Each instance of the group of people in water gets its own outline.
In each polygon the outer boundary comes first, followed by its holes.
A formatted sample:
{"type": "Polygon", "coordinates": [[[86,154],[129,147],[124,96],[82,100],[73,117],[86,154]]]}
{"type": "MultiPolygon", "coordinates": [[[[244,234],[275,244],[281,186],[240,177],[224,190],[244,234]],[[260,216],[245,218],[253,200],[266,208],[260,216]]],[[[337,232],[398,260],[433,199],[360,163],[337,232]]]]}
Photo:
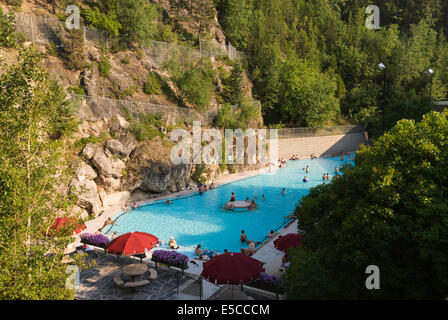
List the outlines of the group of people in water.
{"type": "Polygon", "coordinates": [[[278,159],[278,166],[279,168],[283,168],[287,166],[287,162],[282,158],[283,159],[278,159]]]}
{"type": "Polygon", "coordinates": [[[197,187],[200,195],[201,195],[205,192],[209,190],[211,190],[215,189],[215,186],[213,181],[208,188],[206,184],[199,183],[197,187]]]}

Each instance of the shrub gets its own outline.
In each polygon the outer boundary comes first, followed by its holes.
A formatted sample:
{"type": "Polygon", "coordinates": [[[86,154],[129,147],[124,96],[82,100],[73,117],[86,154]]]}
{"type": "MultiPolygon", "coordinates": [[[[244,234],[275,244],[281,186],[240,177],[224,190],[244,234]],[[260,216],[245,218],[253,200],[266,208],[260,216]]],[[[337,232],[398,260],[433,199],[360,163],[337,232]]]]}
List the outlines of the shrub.
{"type": "Polygon", "coordinates": [[[214,90],[213,81],[215,74],[213,69],[210,63],[200,64],[196,66],[191,68],[184,73],[180,77],[176,82],[183,96],[191,103],[197,106],[198,108],[203,110],[207,108],[210,102],[211,96],[214,90]]]}
{"type": "Polygon", "coordinates": [[[101,13],[97,7],[93,9],[88,8],[83,11],[85,21],[88,26],[96,28],[102,30],[106,31],[109,35],[117,37],[119,35],[119,31],[121,27],[120,23],[117,19],[117,17],[114,11],[109,11],[107,14],[101,13]]]}
{"type": "Polygon", "coordinates": [[[15,30],[15,17],[14,13],[10,12],[6,16],[3,12],[2,8],[0,6],[0,46],[9,47],[15,47],[16,45],[16,40],[14,32],[15,30]]]}
{"type": "Polygon", "coordinates": [[[139,142],[140,141],[151,140],[158,136],[163,138],[164,134],[157,129],[165,125],[163,118],[159,115],[149,114],[150,113],[141,115],[138,119],[131,122],[129,129],[133,134],[139,142]]]}
{"type": "Polygon", "coordinates": [[[127,64],[126,65],[130,63],[130,59],[129,56],[127,56],[123,58],[119,61],[123,64],[127,64]]]}
{"type": "Polygon", "coordinates": [[[98,69],[101,76],[105,78],[109,76],[110,74],[110,70],[111,66],[110,62],[109,57],[105,52],[102,52],[100,58],[98,62],[98,69]]]}
{"type": "Polygon", "coordinates": [[[55,43],[51,41],[48,48],[47,49],[47,53],[51,56],[57,57],[59,55],[58,48],[57,48],[55,43]]]}
{"type": "Polygon", "coordinates": [[[161,92],[161,86],[159,78],[155,73],[151,72],[148,76],[147,81],[144,86],[143,91],[147,94],[160,94],[161,92]]]}

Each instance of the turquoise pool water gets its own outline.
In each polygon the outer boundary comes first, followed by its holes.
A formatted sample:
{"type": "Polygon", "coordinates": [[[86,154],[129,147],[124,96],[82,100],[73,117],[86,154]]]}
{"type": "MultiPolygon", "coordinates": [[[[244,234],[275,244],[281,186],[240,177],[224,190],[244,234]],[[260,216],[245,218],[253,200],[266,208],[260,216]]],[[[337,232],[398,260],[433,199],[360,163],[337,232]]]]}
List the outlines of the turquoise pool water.
{"type": "Polygon", "coordinates": [[[329,173],[331,178],[334,176],[334,167],[349,163],[347,155],[343,162],[338,158],[325,158],[310,160],[288,161],[287,167],[279,170],[247,178],[218,187],[201,195],[197,193],[193,195],[172,199],[173,204],[167,205],[164,201],[154,202],[125,214],[119,213],[113,218],[118,218],[115,224],[105,232],[110,236],[115,230],[119,234],[134,231],[139,231],[151,233],[167,243],[172,235],[177,242],[182,252],[191,255],[197,245],[201,244],[203,249],[212,249],[219,253],[225,249],[238,253],[243,246],[239,240],[242,229],[252,241],[264,241],[266,236],[271,230],[277,231],[290,221],[286,216],[293,211],[299,200],[308,193],[310,188],[322,183],[322,173],[329,173]],[[243,200],[257,196],[258,209],[250,211],[231,211],[223,210],[224,204],[231,198],[231,192],[235,192],[236,200],[243,200]],[[308,165],[311,170],[307,175],[303,169],[308,165]],[[306,174],[310,181],[305,184],[302,180],[306,174]],[[286,188],[286,194],[281,194],[282,188],[286,188]],[[261,197],[264,193],[266,200],[261,197]]]}

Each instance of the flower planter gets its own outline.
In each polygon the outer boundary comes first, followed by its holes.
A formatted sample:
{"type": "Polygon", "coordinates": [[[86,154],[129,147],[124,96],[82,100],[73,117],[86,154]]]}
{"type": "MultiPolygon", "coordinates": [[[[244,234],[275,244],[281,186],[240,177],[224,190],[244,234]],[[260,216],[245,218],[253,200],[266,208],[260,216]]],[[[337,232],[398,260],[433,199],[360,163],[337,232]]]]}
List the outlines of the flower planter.
{"type": "Polygon", "coordinates": [[[185,255],[174,251],[156,250],[152,253],[152,256],[151,261],[155,262],[156,266],[156,270],[157,268],[157,264],[160,263],[164,264],[170,267],[174,267],[178,268],[182,270],[182,275],[184,272],[184,270],[188,269],[188,264],[189,258],[185,255]]]}

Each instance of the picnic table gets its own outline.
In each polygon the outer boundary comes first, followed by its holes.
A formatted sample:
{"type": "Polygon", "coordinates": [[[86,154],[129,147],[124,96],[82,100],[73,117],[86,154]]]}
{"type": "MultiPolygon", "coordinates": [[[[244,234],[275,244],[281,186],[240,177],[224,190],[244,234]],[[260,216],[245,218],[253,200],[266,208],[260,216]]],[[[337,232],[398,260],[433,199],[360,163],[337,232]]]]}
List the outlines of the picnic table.
{"type": "Polygon", "coordinates": [[[134,263],[126,266],[122,268],[122,273],[131,277],[132,281],[138,281],[141,275],[148,271],[148,269],[149,269],[147,264],[138,263],[134,263]]]}

